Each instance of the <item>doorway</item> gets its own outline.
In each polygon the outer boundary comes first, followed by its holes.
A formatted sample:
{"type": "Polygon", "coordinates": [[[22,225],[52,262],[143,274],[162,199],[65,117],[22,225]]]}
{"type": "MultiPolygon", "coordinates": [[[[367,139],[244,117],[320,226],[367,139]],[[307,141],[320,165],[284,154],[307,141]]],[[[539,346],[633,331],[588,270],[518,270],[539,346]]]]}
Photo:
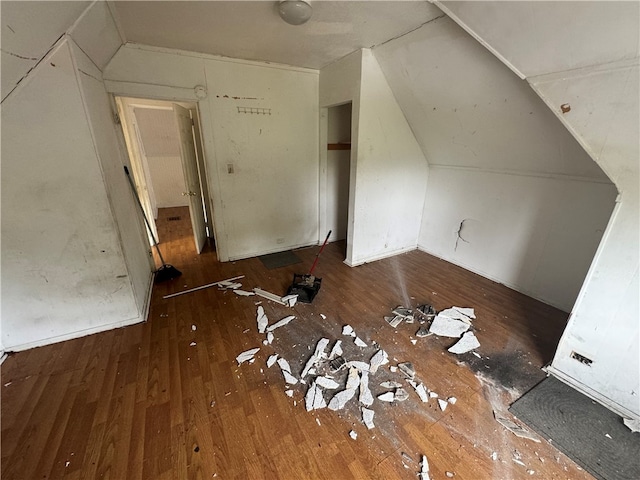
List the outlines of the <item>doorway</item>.
{"type": "Polygon", "coordinates": [[[352,103],[327,108],[326,182],[325,198],[326,218],[326,231],[331,230],[330,242],[344,242],[343,252],[346,257],[347,250],[347,242],[349,223],[349,201],[351,158],[351,117],[352,103]]]}
{"type": "Polygon", "coordinates": [[[163,101],[128,97],[115,97],[129,156],[136,190],[150,224],[149,240],[152,245],[154,236],[160,243],[168,241],[159,231],[156,223],[159,218],[165,220],[174,216],[171,212],[180,212],[189,217],[196,252],[200,253],[209,240],[213,240],[213,229],[210,224],[211,214],[209,195],[204,167],[204,160],[197,105],[192,103],[163,101]]]}

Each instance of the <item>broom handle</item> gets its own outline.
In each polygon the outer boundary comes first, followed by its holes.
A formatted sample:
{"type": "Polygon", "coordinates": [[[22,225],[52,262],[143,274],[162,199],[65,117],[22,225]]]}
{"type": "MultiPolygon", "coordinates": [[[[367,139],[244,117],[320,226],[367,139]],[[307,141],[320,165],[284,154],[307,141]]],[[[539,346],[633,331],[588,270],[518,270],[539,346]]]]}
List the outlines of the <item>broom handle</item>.
{"type": "Polygon", "coordinates": [[[144,209],[139,198],[134,184],[128,170],[127,166],[125,164],[124,170],[132,190],[134,196],[139,207],[151,237],[153,238],[154,245],[163,266],[165,263],[159,248],[157,239],[156,239],[150,224],[144,211],[144,209]]]}
{"type": "Polygon", "coordinates": [[[317,264],[320,255],[325,247],[332,232],[330,229],[319,251],[309,272],[309,275],[313,275],[312,274],[317,264]]]}

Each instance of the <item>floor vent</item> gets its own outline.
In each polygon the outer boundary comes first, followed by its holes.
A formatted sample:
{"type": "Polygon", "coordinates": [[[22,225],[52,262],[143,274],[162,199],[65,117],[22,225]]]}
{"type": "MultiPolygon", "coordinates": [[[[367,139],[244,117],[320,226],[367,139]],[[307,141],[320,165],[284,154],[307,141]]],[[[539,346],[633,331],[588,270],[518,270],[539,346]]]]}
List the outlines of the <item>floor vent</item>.
{"type": "Polygon", "coordinates": [[[177,221],[181,220],[181,216],[170,216],[172,217],[167,217],[167,221],[177,221]]]}

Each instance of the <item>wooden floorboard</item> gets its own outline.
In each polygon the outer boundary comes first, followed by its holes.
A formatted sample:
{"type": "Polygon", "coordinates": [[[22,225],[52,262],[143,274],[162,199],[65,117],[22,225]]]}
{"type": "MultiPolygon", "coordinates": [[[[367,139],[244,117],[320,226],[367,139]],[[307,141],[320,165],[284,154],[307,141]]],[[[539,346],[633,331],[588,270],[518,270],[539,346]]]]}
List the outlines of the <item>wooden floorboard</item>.
{"type": "MultiPolygon", "coordinates": [[[[158,225],[164,259],[183,272],[180,278],[154,286],[148,322],[13,354],[1,365],[1,473],[3,479],[208,479],[416,479],[421,454],[428,456],[432,480],[448,478],[447,471],[457,479],[590,479],[588,475],[542,438],[540,443],[516,437],[495,421],[493,410],[505,410],[510,403],[544,377],[541,369],[552,357],[568,315],[482,277],[418,251],[351,268],[344,264],[344,242],[328,244],[314,273],[323,278],[321,290],[312,305],[298,304],[292,310],[257,297],[240,297],[232,292],[211,288],[165,300],[161,296],[238,275],[246,290],[258,287],[283,295],[295,273],[305,273],[318,251],[318,246],[296,250],[303,263],[268,271],[257,258],[220,263],[211,244],[199,256],[195,250],[187,208],[161,209],[158,225]],[[267,356],[276,352],[288,360],[297,377],[320,337],[342,341],[346,357],[368,361],[379,345],[388,352],[392,365],[405,361],[413,362],[419,379],[443,397],[456,396],[457,402],[441,412],[435,399],[423,404],[408,386],[409,400],[393,404],[374,402],[376,428],[368,431],[361,422],[357,396],[342,411],[319,410],[308,413],[304,407],[305,384],[294,385],[291,399],[278,367],[266,368],[267,356]],[[475,307],[474,329],[481,344],[479,358],[471,354],[456,356],[446,352],[453,339],[414,336],[420,324],[402,324],[395,330],[382,320],[397,305],[413,306],[430,302],[438,311],[453,305],[475,307]],[[256,304],[260,300],[271,323],[292,313],[297,319],[276,331],[273,344],[264,346],[256,327],[256,304]],[[238,366],[234,358],[242,351],[260,346],[255,363],[238,366]],[[361,350],[340,332],[349,323],[369,346],[361,350]],[[357,441],[348,437],[351,430],[358,433],[357,441]]],[[[400,378],[385,366],[369,377],[373,395],[384,392],[379,382],[400,378]]]]}

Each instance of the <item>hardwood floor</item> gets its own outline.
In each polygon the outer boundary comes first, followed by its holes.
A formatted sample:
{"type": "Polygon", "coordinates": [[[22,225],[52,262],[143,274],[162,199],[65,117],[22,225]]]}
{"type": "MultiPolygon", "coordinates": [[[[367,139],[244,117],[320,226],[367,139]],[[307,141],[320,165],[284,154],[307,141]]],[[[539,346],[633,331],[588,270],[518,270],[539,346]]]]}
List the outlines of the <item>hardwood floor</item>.
{"type": "Polygon", "coordinates": [[[148,322],[10,355],[1,367],[1,466],[3,479],[211,479],[415,479],[422,453],[429,459],[431,478],[480,479],[586,479],[591,477],[542,438],[540,443],[516,437],[495,421],[492,410],[505,410],[512,401],[545,376],[540,369],[551,358],[566,321],[566,314],[490,281],[417,251],[351,269],[343,263],[344,244],[329,244],[320,258],[316,274],[323,278],[321,290],[312,305],[297,304],[292,310],[258,297],[244,297],[214,287],[165,300],[161,296],[241,274],[245,290],[258,287],[283,295],[294,273],[306,272],[319,247],[296,250],[303,263],[268,271],[257,258],[220,264],[210,246],[197,256],[184,210],[162,212],[164,216],[178,216],[182,219],[159,224],[164,259],[184,272],[180,278],[154,286],[148,322]],[[291,399],[277,364],[267,369],[266,358],[275,352],[289,361],[297,378],[320,337],[343,341],[344,357],[367,361],[377,349],[374,341],[389,354],[390,363],[369,377],[374,396],[383,392],[380,381],[402,379],[388,367],[404,361],[412,362],[419,378],[442,398],[455,396],[458,401],[441,411],[435,398],[423,404],[408,385],[409,400],[389,404],[376,400],[373,405],[375,428],[368,431],[362,423],[356,395],[342,411],[305,411],[304,396],[308,383],[294,385],[291,399]],[[446,352],[453,339],[414,336],[420,324],[402,324],[395,330],[382,320],[396,304],[415,305],[426,302],[440,310],[453,305],[475,307],[477,318],[474,322],[481,359],[470,353],[458,356],[446,352]],[[256,303],[260,300],[271,323],[291,314],[297,318],[274,332],[273,345],[264,345],[256,327],[256,303]],[[349,323],[369,347],[358,348],[340,330],[349,323]],[[240,352],[260,346],[254,363],[238,365],[235,359],[240,352]],[[356,441],[349,437],[351,429],[358,434],[356,441]]]}

